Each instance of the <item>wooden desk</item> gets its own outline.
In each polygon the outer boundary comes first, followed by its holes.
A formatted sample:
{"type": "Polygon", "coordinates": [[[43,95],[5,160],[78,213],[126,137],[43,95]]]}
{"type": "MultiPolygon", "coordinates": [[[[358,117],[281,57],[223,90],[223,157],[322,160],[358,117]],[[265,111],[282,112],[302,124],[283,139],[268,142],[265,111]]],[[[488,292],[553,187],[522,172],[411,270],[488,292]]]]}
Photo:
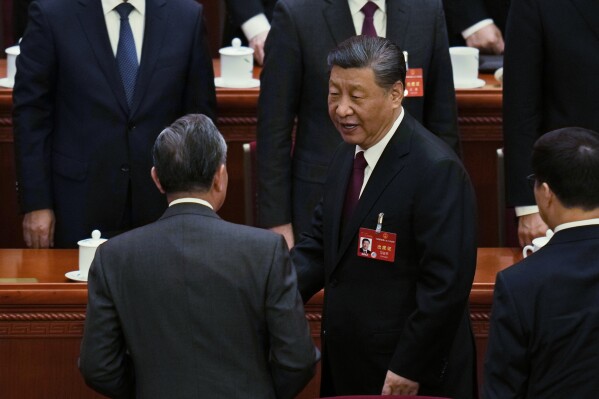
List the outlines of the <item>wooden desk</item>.
{"type": "MultiPolygon", "coordinates": [[[[77,361],[83,329],[87,299],[87,283],[68,282],[63,273],[76,269],[78,259],[76,250],[36,250],[0,249],[0,293],[0,396],[13,399],[46,398],[101,398],[86,387],[77,369],[77,361]],[[5,279],[14,279],[10,283],[5,279]]],[[[489,318],[496,273],[519,260],[521,256],[520,249],[504,248],[479,248],[477,269],[470,299],[471,318],[477,342],[479,382],[487,343],[489,318]]],[[[320,347],[320,329],[323,293],[321,291],[305,307],[312,335],[316,343],[320,347]]],[[[320,378],[319,373],[298,398],[305,399],[318,397],[320,378]]]]}
{"type": "MultiPolygon", "coordinates": [[[[473,182],[477,197],[479,221],[478,243],[482,246],[498,246],[499,241],[497,225],[497,194],[496,149],[503,147],[502,132],[502,89],[491,75],[482,75],[488,85],[479,89],[461,89],[457,91],[458,117],[463,153],[463,160],[473,182]]],[[[257,121],[257,104],[259,89],[233,89],[217,88],[218,126],[228,144],[228,156],[229,186],[227,200],[219,213],[225,219],[239,224],[245,221],[243,178],[243,143],[255,140],[257,121]]],[[[18,211],[15,183],[16,178],[14,156],[11,112],[12,106],[12,90],[0,88],[0,221],[0,248],[22,248],[21,217],[18,211]]],[[[0,60],[0,76],[5,76],[5,60],[0,60]]],[[[215,71],[218,75],[220,71],[219,61],[215,60],[215,71]]],[[[260,68],[256,68],[254,77],[259,77],[260,68]]]]}

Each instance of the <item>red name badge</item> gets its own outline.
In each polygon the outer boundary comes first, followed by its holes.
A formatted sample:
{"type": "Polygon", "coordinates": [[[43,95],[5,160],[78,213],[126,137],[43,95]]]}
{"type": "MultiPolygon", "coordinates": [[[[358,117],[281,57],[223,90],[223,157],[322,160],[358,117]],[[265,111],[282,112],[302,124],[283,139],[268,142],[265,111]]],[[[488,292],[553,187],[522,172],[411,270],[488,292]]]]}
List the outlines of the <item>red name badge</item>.
{"type": "Polygon", "coordinates": [[[421,97],[424,95],[423,76],[423,68],[411,68],[407,70],[406,77],[406,87],[407,93],[406,97],[421,97]]]}
{"type": "Polygon", "coordinates": [[[361,257],[390,262],[394,262],[395,256],[396,238],[396,234],[382,231],[378,233],[374,230],[364,228],[360,228],[359,235],[357,255],[361,257]]]}

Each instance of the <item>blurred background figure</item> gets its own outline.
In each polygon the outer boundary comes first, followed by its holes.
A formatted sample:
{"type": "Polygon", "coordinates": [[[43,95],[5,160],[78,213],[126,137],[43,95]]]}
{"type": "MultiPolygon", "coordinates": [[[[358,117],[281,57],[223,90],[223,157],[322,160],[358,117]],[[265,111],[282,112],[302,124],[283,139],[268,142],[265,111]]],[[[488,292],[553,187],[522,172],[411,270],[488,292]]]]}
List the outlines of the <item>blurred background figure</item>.
{"type": "Polygon", "coordinates": [[[504,51],[504,38],[505,26],[510,0],[443,0],[445,11],[449,38],[451,46],[466,46],[478,48],[484,54],[502,54],[504,51]]]}
{"type": "Polygon", "coordinates": [[[534,143],[542,134],[561,127],[578,126],[599,132],[599,79],[597,74],[599,69],[599,3],[595,0],[562,1],[558,0],[512,0],[507,26],[504,72],[503,106],[504,148],[506,172],[506,198],[509,206],[514,206],[518,220],[518,239],[521,246],[530,244],[535,237],[544,236],[548,228],[541,218],[536,207],[533,191],[526,177],[532,173],[531,156],[534,143]]]}

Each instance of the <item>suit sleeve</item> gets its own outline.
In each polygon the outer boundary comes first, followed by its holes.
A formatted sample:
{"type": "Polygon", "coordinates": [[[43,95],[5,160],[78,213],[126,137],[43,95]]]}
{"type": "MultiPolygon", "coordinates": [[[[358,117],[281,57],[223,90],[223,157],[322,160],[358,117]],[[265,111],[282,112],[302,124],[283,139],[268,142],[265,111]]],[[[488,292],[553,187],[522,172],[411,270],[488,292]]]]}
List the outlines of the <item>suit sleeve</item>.
{"type": "Polygon", "coordinates": [[[265,59],[261,79],[261,87],[258,108],[257,146],[258,188],[258,202],[259,224],[265,228],[290,223],[292,211],[291,189],[292,171],[291,163],[292,133],[302,86],[302,61],[299,39],[293,19],[286,3],[281,0],[275,6],[271,28],[265,46],[265,59]]]}
{"type": "Polygon", "coordinates": [[[516,302],[512,296],[506,282],[501,273],[499,273],[496,280],[490,326],[490,332],[485,361],[483,395],[484,399],[525,398],[527,394],[529,362],[527,358],[527,336],[520,320],[516,302]]]}
{"type": "Polygon", "coordinates": [[[444,4],[446,12],[446,16],[448,31],[449,35],[457,35],[461,36],[461,32],[481,21],[490,17],[483,0],[444,0],[444,4]]]}
{"type": "Polygon", "coordinates": [[[267,321],[270,339],[270,362],[271,372],[278,398],[294,398],[299,392],[310,380],[314,374],[316,364],[320,357],[319,353],[312,341],[308,324],[305,317],[303,304],[297,288],[297,280],[295,272],[291,264],[286,244],[281,236],[275,247],[268,282],[266,298],[266,307],[267,321]]]}
{"type": "Polygon", "coordinates": [[[429,71],[426,73],[425,80],[424,107],[423,124],[444,141],[458,154],[460,154],[460,141],[457,124],[457,106],[450,59],[449,55],[447,31],[442,7],[440,3],[435,12],[435,34],[429,71]]]}
{"type": "Polygon", "coordinates": [[[55,113],[54,100],[56,93],[57,60],[51,27],[40,2],[33,2],[30,8],[28,27],[20,45],[21,52],[16,62],[17,71],[13,93],[13,114],[18,187],[21,209],[25,213],[40,209],[53,208],[53,202],[51,186],[51,152],[55,113]]]}
{"type": "Polygon", "coordinates": [[[114,398],[128,398],[133,396],[135,386],[133,366],[128,354],[124,336],[114,302],[111,296],[104,272],[102,261],[103,249],[101,245],[98,249],[90,270],[88,282],[88,302],[84,332],[81,347],[79,362],[80,371],[87,385],[102,394],[114,398]]]}
{"type": "Polygon", "coordinates": [[[226,5],[228,13],[229,13],[233,23],[236,26],[240,26],[248,20],[256,15],[265,13],[264,7],[261,0],[226,0],[226,5]]]}
{"type": "Polygon", "coordinates": [[[216,123],[216,99],[213,67],[209,47],[205,21],[202,12],[202,7],[200,10],[194,34],[194,47],[191,53],[191,58],[188,73],[185,97],[185,113],[201,113],[207,115],[216,123]]]}
{"type": "Polygon", "coordinates": [[[315,208],[312,221],[312,229],[310,233],[303,232],[299,241],[294,247],[291,252],[294,265],[298,274],[298,284],[304,303],[308,302],[312,296],[318,292],[324,287],[325,281],[324,250],[322,220],[322,212],[323,204],[322,199],[315,208]]]}
{"type": "Polygon", "coordinates": [[[543,118],[542,110],[544,94],[543,83],[544,44],[542,34],[542,26],[539,16],[536,0],[514,0],[511,5],[506,32],[506,43],[504,59],[504,79],[503,100],[504,122],[504,143],[507,201],[510,206],[535,205],[534,195],[526,180],[526,176],[532,173],[531,156],[534,143],[541,134],[541,126],[543,118]]]}
{"type": "Polygon", "coordinates": [[[444,361],[453,343],[459,327],[464,321],[475,270],[477,249],[476,242],[476,205],[473,190],[467,173],[455,158],[438,161],[422,172],[422,178],[415,198],[419,198],[414,205],[414,234],[420,257],[419,274],[416,284],[416,310],[409,316],[390,364],[390,370],[404,377],[421,382],[429,381],[441,374],[444,361]]]}

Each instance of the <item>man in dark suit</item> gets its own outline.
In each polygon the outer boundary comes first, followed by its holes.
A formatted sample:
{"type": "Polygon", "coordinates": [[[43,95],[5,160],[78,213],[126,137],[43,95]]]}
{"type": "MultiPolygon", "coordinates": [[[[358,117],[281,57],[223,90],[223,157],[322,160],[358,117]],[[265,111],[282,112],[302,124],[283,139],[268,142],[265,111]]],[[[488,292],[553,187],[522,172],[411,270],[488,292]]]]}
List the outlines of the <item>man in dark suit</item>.
{"type": "Polygon", "coordinates": [[[504,50],[504,44],[503,33],[505,30],[505,24],[509,7],[509,0],[443,0],[447,23],[450,46],[466,46],[478,48],[482,53],[497,54],[502,54],[504,50]]]}
{"type": "MultiPolygon", "coordinates": [[[[328,52],[349,37],[362,33],[367,18],[360,8],[367,1],[329,0],[279,0],[276,5],[270,34],[266,44],[266,57],[261,79],[257,135],[258,188],[259,223],[263,226],[284,234],[290,247],[301,232],[309,230],[312,212],[321,195],[327,168],[334,150],[341,140],[327,113],[328,74],[326,60],[328,52]],[[297,116],[297,128],[292,152],[292,134],[297,116]]],[[[389,38],[407,52],[409,67],[423,78],[411,77],[409,89],[417,88],[405,102],[405,107],[417,120],[459,153],[456,105],[443,9],[440,0],[377,0],[372,21],[376,35],[389,38]]]]}
{"type": "Polygon", "coordinates": [[[556,232],[545,246],[519,263],[499,273],[496,280],[490,328],[490,334],[485,363],[484,399],[537,398],[593,398],[599,391],[599,342],[598,338],[599,328],[599,236],[599,133],[580,128],[564,128],[544,134],[535,144],[532,157],[535,184],[534,193],[542,219],[556,232]]]}
{"type": "Polygon", "coordinates": [[[249,45],[254,51],[254,58],[261,66],[264,56],[264,44],[269,31],[274,7],[277,0],[226,0],[226,12],[223,36],[223,47],[231,46],[232,39],[236,37],[241,39],[244,43],[249,45]]]}
{"type": "Polygon", "coordinates": [[[214,117],[215,97],[212,63],[209,54],[201,6],[192,0],[130,0],[126,5],[117,0],[43,0],[31,4],[28,26],[21,45],[14,90],[14,128],[21,209],[25,214],[23,224],[25,243],[31,247],[72,247],[94,229],[100,229],[106,236],[154,221],[167,208],[164,198],[157,193],[147,172],[151,166],[151,147],[158,133],[176,118],[190,112],[201,112],[214,117]],[[122,5],[131,12],[122,18],[116,7],[122,5]]]}
{"type": "Polygon", "coordinates": [[[227,187],[226,143],[209,118],[202,115],[189,115],[178,120],[160,134],[154,147],[153,179],[160,191],[166,192],[169,208],[158,221],[109,240],[98,249],[90,270],[88,307],[80,358],[80,369],[88,385],[108,397],[167,398],[293,398],[313,375],[319,355],[311,339],[295,276],[283,238],[267,231],[224,222],[216,213],[224,201],[227,187]]]}
{"type": "Polygon", "coordinates": [[[467,306],[476,263],[475,220],[475,199],[468,175],[456,154],[441,140],[421,125],[403,109],[405,66],[400,49],[387,39],[357,36],[344,42],[329,55],[330,75],[328,106],[330,116],[344,141],[336,150],[329,169],[322,200],[315,209],[311,233],[304,233],[292,253],[304,302],[324,287],[325,303],[322,325],[323,362],[322,367],[322,396],[358,394],[414,394],[462,398],[474,398],[474,347],[467,306]],[[372,237],[372,256],[364,257],[359,254],[361,237],[372,237]]]}
{"type": "Polygon", "coordinates": [[[503,94],[505,162],[506,170],[506,191],[508,205],[516,207],[516,214],[519,218],[518,236],[521,245],[529,245],[533,238],[544,235],[548,227],[542,220],[536,207],[533,193],[525,178],[531,173],[531,155],[534,142],[543,134],[552,130],[573,125],[599,131],[599,98],[595,93],[599,92],[599,80],[596,75],[599,68],[599,2],[592,0],[512,0],[506,35],[506,50],[504,60],[504,90],[503,94]]]}

